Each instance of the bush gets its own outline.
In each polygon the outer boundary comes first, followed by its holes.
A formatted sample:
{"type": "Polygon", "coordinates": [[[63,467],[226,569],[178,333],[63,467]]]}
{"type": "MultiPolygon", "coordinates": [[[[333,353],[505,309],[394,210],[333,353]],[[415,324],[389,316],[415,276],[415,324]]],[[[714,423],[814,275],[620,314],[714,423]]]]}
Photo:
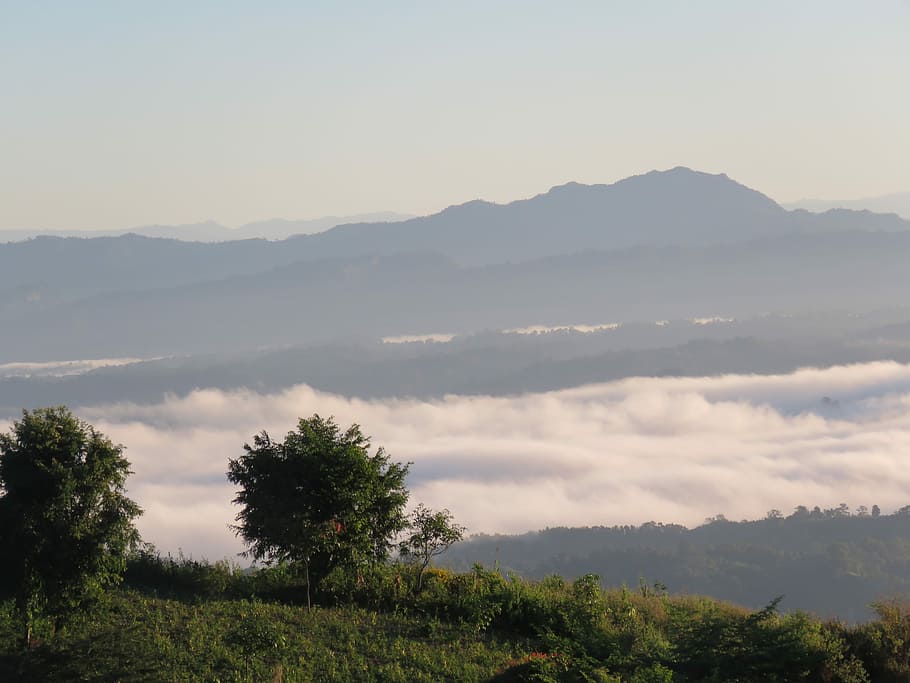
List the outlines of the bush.
{"type": "MultiPolygon", "coordinates": [[[[906,682],[910,677],[910,607],[898,601],[877,604],[878,621],[851,628],[837,622],[823,622],[801,613],[781,615],[776,612],[777,600],[757,612],[702,597],[670,597],[660,588],[602,590],[597,576],[589,575],[570,582],[556,576],[533,582],[478,566],[463,574],[433,567],[426,571],[422,588],[417,590],[417,572],[412,565],[397,563],[362,567],[338,567],[325,577],[316,595],[318,604],[350,609],[354,606],[400,617],[415,624],[412,636],[431,639],[451,628],[469,638],[504,638],[523,643],[527,654],[512,661],[496,680],[665,682],[672,681],[817,681],[828,683],[906,682]]],[[[281,642],[263,620],[261,601],[306,604],[306,580],[295,565],[283,564],[244,572],[232,565],[161,556],[148,552],[131,559],[128,582],[148,592],[198,602],[228,598],[253,600],[252,606],[241,602],[244,618],[234,621],[223,642],[242,660],[255,650],[258,673],[269,671],[281,642]]]]}

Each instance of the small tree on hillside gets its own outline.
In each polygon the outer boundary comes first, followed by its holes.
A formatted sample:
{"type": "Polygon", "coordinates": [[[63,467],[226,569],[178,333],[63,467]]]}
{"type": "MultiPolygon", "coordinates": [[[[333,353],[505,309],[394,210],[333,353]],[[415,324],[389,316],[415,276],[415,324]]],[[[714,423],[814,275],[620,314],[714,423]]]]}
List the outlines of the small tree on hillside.
{"type": "Polygon", "coordinates": [[[394,538],[406,525],[404,510],[408,496],[404,483],[409,466],[391,462],[382,447],[370,454],[370,441],[355,423],[343,433],[333,420],[315,416],[300,420],[296,430],[289,433],[283,442],[274,442],[265,431],[254,437],[252,446],[244,444],[245,455],[229,462],[228,480],[240,487],[233,502],[242,506],[234,530],[248,545],[247,555],[259,560],[300,562],[306,574],[308,607],[310,603],[310,580],[316,582],[337,566],[376,562],[387,559],[394,538]]]}
{"type": "Polygon", "coordinates": [[[142,510],[124,494],[124,485],[130,470],[122,448],[62,407],[25,411],[21,420],[14,423],[9,433],[0,434],[0,545],[3,549],[4,587],[14,595],[16,611],[23,623],[25,646],[29,644],[36,617],[51,616],[54,631],[62,618],[98,595],[104,587],[117,583],[125,567],[127,551],[140,539],[132,521],[142,510]]]}
{"type": "Polygon", "coordinates": [[[412,513],[409,525],[409,535],[399,544],[399,552],[403,558],[413,560],[418,567],[418,577],[417,590],[421,589],[424,574],[433,557],[440,555],[456,542],[462,540],[466,528],[454,522],[453,517],[448,509],[434,511],[421,504],[412,513]]]}

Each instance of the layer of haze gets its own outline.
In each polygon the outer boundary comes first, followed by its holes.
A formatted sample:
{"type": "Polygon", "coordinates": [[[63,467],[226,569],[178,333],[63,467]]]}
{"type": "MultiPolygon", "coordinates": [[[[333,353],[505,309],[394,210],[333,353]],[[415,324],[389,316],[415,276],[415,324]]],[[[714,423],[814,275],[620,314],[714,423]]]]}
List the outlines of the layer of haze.
{"type": "Polygon", "coordinates": [[[910,185],[910,89],[902,86],[910,69],[910,5],[904,0],[822,0],[731,3],[724,0],[560,3],[514,0],[447,3],[199,2],[127,3],[91,0],[84,2],[0,2],[0,228],[114,229],[154,223],[188,223],[212,219],[234,225],[273,216],[296,218],[387,210],[424,214],[467,199],[513,200],[570,180],[595,183],[680,164],[729,175],[782,201],[816,196],[847,199],[907,190],[910,185]]]}
{"type": "Polygon", "coordinates": [[[651,520],[695,524],[719,512],[732,519],[760,517],[772,507],[787,511],[798,505],[877,504],[886,512],[909,503],[910,472],[905,463],[910,446],[910,365],[876,363],[768,376],[633,379],[549,393],[502,398],[452,396],[433,402],[403,400],[365,401],[318,393],[303,385],[275,395],[202,391],[152,406],[114,405],[81,409],[76,412],[126,447],[135,472],[129,483],[130,492],[146,511],[139,524],[144,537],[162,549],[218,558],[241,550],[227,526],[237,511],[230,503],[234,491],[224,476],[228,458],[241,455],[241,445],[261,429],[282,437],[302,415],[334,415],[343,426],[355,421],[398,461],[413,461],[409,483],[413,501],[450,509],[473,532],[518,532],[560,525],[636,524],[651,520]]]}

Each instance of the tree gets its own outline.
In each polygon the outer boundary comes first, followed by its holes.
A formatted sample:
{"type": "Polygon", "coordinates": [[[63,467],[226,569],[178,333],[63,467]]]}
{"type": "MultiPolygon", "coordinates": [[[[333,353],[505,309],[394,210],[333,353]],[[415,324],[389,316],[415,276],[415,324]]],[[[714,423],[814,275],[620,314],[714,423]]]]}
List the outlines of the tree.
{"type": "Polygon", "coordinates": [[[399,553],[406,559],[413,559],[419,568],[417,589],[421,590],[424,573],[433,557],[440,555],[452,545],[462,539],[466,528],[453,522],[453,517],[449,510],[434,511],[421,504],[412,512],[409,525],[410,534],[399,544],[399,553]]]}
{"type": "Polygon", "coordinates": [[[26,647],[30,643],[34,621],[41,616],[51,617],[54,632],[62,619],[97,596],[106,587],[118,583],[125,566],[127,553],[140,539],[132,522],[142,511],[123,491],[130,469],[121,447],[61,406],[24,412],[8,433],[0,434],[0,545],[4,551],[4,588],[14,594],[16,611],[22,622],[26,647]]]}
{"type": "Polygon", "coordinates": [[[793,513],[790,516],[790,518],[804,519],[810,516],[810,513],[807,507],[802,505],[800,505],[795,508],[793,513]]]}
{"type": "Polygon", "coordinates": [[[248,546],[246,554],[258,560],[301,563],[306,574],[307,602],[309,607],[311,576],[316,582],[335,567],[382,561],[387,558],[394,538],[406,525],[404,510],[409,494],[404,484],[409,465],[391,462],[383,448],[370,455],[370,440],[355,423],[342,433],[333,418],[323,419],[317,414],[307,419],[300,419],[296,430],[289,433],[283,442],[276,442],[264,431],[254,437],[252,446],[244,444],[245,455],[229,462],[228,479],[240,487],[233,503],[242,506],[233,528],[248,546]]]}

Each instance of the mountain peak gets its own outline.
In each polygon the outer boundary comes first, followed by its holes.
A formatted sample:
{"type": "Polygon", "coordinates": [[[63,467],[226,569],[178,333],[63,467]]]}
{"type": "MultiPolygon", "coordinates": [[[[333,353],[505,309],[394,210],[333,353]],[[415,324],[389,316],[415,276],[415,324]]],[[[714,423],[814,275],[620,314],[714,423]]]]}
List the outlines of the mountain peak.
{"type": "Polygon", "coordinates": [[[587,184],[571,181],[551,187],[547,192],[537,196],[576,194],[591,191],[601,191],[608,188],[622,188],[638,185],[647,188],[656,192],[671,184],[682,184],[687,188],[734,187],[764,198],[769,202],[774,201],[764,195],[733,180],[725,173],[714,174],[693,169],[682,165],[660,171],[656,169],[640,174],[627,177],[610,184],[587,184]]]}

